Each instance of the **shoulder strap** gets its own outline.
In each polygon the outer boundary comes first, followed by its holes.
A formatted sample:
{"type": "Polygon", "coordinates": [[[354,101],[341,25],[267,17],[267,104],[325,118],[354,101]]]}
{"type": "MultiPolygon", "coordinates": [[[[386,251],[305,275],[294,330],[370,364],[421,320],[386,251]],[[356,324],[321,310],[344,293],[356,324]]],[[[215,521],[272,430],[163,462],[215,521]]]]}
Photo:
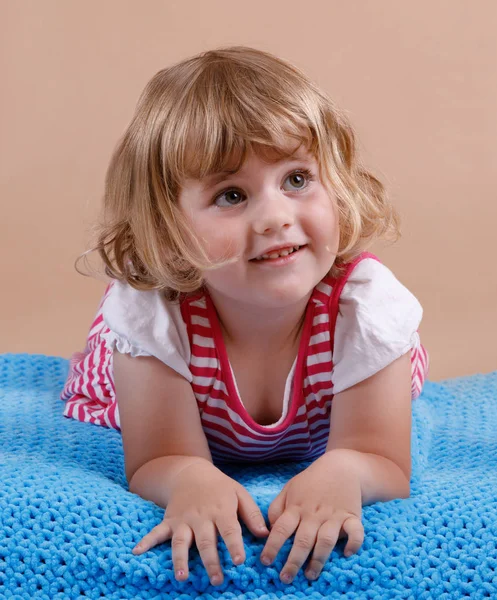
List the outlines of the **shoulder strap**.
{"type": "Polygon", "coordinates": [[[339,299],[343,289],[350,275],[356,266],[363,260],[367,258],[371,258],[380,262],[378,258],[374,254],[367,252],[363,252],[354,260],[344,265],[344,272],[338,277],[331,281],[332,287],[332,291],[330,295],[329,303],[328,307],[329,311],[330,341],[331,348],[333,354],[334,346],[334,338],[336,322],[339,309],[339,299]]]}

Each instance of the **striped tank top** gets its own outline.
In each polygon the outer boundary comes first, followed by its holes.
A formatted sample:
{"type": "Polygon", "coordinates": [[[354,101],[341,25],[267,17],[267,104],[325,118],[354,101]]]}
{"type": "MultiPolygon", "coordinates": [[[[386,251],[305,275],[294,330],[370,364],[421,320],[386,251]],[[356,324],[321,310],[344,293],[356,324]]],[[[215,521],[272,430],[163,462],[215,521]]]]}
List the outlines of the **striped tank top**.
{"type": "MultiPolygon", "coordinates": [[[[181,304],[181,313],[189,338],[191,354],[189,367],[192,375],[192,386],[204,430],[214,462],[251,462],[277,460],[312,460],[324,453],[328,441],[333,393],[332,379],[334,334],[340,294],[353,268],[364,258],[377,258],[368,253],[364,253],[349,265],[337,280],[327,276],[314,289],[307,305],[297,357],[287,380],[285,396],[287,400],[278,423],[262,426],[250,416],[239,395],[224,343],[215,307],[208,293],[203,291],[184,299],[181,304]]],[[[102,336],[110,331],[103,321],[102,312],[111,284],[103,298],[89,334],[85,351],[72,356],[67,380],[60,398],[66,402],[63,415],[92,423],[120,429],[118,410],[113,379],[112,361],[113,349],[102,336]]],[[[428,355],[419,342],[411,350],[411,395],[414,400],[421,392],[428,368],[428,355]]]]}

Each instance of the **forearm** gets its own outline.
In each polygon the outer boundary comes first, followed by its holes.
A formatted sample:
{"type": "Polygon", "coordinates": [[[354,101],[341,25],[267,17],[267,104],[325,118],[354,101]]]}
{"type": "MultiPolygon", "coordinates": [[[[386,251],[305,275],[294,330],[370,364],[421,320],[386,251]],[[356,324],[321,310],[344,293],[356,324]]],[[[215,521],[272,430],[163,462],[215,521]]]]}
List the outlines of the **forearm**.
{"type": "Polygon", "coordinates": [[[166,508],[170,498],[173,481],[182,471],[192,465],[203,462],[206,466],[213,467],[212,463],[206,459],[201,457],[187,456],[166,456],[154,459],[141,466],[134,474],[129,482],[129,491],[138,495],[145,499],[153,502],[159,506],[166,508]]]}
{"type": "Polygon", "coordinates": [[[386,458],[378,455],[361,452],[349,449],[333,449],[325,453],[322,458],[329,462],[330,466],[334,464],[340,464],[343,468],[354,471],[359,478],[361,490],[362,505],[368,505],[379,501],[384,502],[399,498],[408,498],[410,494],[410,482],[407,476],[397,464],[386,458]]]}

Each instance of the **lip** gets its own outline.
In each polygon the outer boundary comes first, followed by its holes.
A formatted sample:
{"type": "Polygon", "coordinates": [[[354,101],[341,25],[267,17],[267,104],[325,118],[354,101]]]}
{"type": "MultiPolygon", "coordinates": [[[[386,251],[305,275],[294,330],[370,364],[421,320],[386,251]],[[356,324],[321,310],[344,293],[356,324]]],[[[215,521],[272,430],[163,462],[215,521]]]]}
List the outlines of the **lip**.
{"type": "MultiPolygon", "coordinates": [[[[262,256],[265,254],[270,254],[273,252],[278,252],[285,249],[293,248],[296,246],[300,246],[300,249],[301,248],[307,244],[292,243],[294,244],[286,243],[288,244],[282,245],[276,245],[268,248],[258,254],[251,259],[249,260],[255,261],[257,258],[257,256],[262,256]]],[[[276,259],[269,259],[272,260],[278,260],[276,259]]]]}
{"type": "MultiPolygon", "coordinates": [[[[266,259],[260,260],[252,259],[250,262],[258,267],[263,268],[271,268],[280,266],[284,266],[292,263],[296,261],[301,254],[307,247],[307,245],[302,245],[299,250],[292,253],[286,256],[273,259],[266,259]]],[[[281,249],[284,247],[280,247],[281,249]]]]}

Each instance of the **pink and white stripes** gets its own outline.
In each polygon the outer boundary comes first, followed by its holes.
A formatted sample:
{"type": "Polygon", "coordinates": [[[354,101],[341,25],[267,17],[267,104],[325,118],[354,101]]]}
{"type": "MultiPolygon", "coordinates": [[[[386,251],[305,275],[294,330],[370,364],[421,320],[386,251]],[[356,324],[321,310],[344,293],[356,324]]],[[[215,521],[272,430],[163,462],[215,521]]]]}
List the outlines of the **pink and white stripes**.
{"type": "Polygon", "coordinates": [[[119,417],[114,387],[112,363],[112,350],[108,349],[101,334],[110,330],[103,321],[103,306],[110,292],[112,283],[107,288],[98,308],[97,314],[91,326],[84,351],[74,353],[70,360],[68,377],[60,398],[65,401],[64,416],[71,417],[84,422],[120,429],[119,417]]]}
{"type": "MultiPolygon", "coordinates": [[[[217,461],[311,460],[324,452],[328,439],[333,392],[333,340],[340,293],[350,272],[359,261],[372,255],[364,254],[351,264],[340,280],[324,279],[314,290],[307,307],[298,356],[294,365],[293,380],[286,407],[279,421],[271,425],[261,425],[253,420],[240,399],[224,344],[216,312],[209,295],[203,292],[186,299],[181,303],[181,313],[187,329],[191,351],[190,370],[193,376],[192,387],[197,402],[202,424],[213,458],[217,461]]],[[[101,335],[110,331],[103,321],[102,310],[111,287],[105,293],[90,331],[84,352],[74,354],[70,362],[70,370],[61,398],[66,401],[64,415],[83,421],[119,429],[119,416],[113,380],[112,352],[101,335]]],[[[428,370],[428,355],[416,334],[416,342],[411,351],[412,379],[412,399],[420,395],[428,370]]]]}

